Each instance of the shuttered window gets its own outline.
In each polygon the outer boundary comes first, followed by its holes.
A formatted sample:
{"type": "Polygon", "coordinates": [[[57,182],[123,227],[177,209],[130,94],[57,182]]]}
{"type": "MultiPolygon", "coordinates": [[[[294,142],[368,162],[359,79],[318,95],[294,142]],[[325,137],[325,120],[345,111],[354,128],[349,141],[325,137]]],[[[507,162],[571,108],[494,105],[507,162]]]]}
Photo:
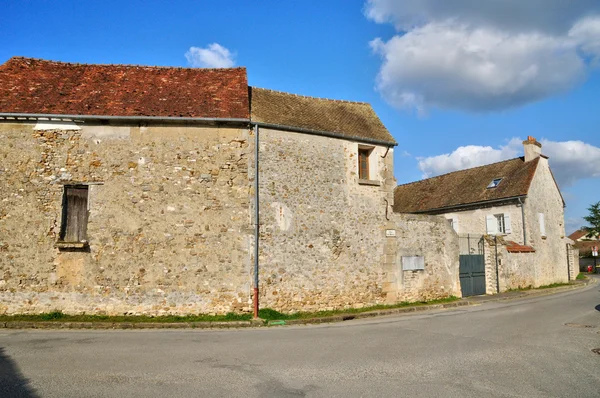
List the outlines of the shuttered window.
{"type": "Polygon", "coordinates": [[[544,213],[538,213],[539,225],[540,229],[540,233],[542,237],[546,237],[545,218],[544,213]]]}
{"type": "Polygon", "coordinates": [[[88,186],[65,186],[64,188],[60,240],[64,242],[85,242],[87,238],[88,206],[88,186]]]}
{"type": "Polygon", "coordinates": [[[488,234],[511,234],[511,219],[509,213],[502,213],[500,214],[490,215],[486,216],[486,230],[488,234]]]}

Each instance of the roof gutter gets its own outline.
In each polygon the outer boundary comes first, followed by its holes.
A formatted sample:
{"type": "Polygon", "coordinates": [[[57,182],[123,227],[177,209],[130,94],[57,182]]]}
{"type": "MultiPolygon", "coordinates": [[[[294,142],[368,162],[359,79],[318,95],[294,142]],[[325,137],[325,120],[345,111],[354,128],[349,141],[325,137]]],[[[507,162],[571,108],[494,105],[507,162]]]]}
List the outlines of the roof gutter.
{"type": "Polygon", "coordinates": [[[31,119],[66,120],[105,120],[128,121],[132,122],[147,121],[172,122],[194,122],[217,123],[233,123],[246,124],[250,123],[250,118],[216,118],[194,117],[176,117],[154,116],[119,116],[97,115],[72,115],[40,114],[16,113],[0,113],[0,118],[7,119],[15,119],[19,120],[23,119],[27,120],[31,119]]]}
{"type": "Polygon", "coordinates": [[[398,145],[396,142],[392,142],[361,137],[341,134],[332,132],[296,127],[284,125],[253,121],[250,123],[264,128],[268,128],[286,131],[302,133],[327,137],[341,139],[382,146],[390,147],[394,147],[398,145]]]}
{"type": "Polygon", "coordinates": [[[486,201],[474,202],[466,204],[457,205],[425,210],[426,211],[420,211],[408,212],[415,214],[423,214],[437,212],[443,212],[447,210],[458,209],[468,207],[472,207],[477,205],[488,204],[510,201],[515,200],[520,200],[527,197],[527,195],[521,195],[499,199],[490,200],[486,201]]]}
{"type": "Polygon", "coordinates": [[[398,145],[396,142],[392,142],[331,132],[270,123],[251,121],[251,119],[241,118],[217,118],[195,117],[176,117],[154,116],[120,116],[98,115],[75,115],[12,113],[0,113],[0,119],[31,120],[45,119],[52,120],[108,120],[138,122],[142,121],[173,122],[223,123],[248,124],[261,127],[328,137],[347,140],[388,147],[394,147],[398,145]]]}

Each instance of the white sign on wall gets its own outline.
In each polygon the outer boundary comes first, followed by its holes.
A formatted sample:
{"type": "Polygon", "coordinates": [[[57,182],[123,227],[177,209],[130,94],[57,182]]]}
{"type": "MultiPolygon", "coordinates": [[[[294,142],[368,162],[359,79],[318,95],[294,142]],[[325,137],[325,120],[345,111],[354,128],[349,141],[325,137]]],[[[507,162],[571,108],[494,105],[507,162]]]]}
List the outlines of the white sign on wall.
{"type": "Polygon", "coordinates": [[[386,237],[395,237],[396,235],[396,230],[392,229],[387,229],[386,232],[386,237]]]}

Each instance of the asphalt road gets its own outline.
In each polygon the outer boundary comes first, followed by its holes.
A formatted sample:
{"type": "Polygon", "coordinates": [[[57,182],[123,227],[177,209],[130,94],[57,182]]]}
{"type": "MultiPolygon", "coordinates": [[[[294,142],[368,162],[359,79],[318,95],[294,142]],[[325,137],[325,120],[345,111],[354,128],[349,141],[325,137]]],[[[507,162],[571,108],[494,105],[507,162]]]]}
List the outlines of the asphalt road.
{"type": "Polygon", "coordinates": [[[600,284],[558,295],[413,315],[395,316],[316,326],[279,327],[247,330],[41,331],[0,331],[0,397],[302,397],[589,397],[600,397],[600,356],[590,350],[600,347],[600,284]]]}

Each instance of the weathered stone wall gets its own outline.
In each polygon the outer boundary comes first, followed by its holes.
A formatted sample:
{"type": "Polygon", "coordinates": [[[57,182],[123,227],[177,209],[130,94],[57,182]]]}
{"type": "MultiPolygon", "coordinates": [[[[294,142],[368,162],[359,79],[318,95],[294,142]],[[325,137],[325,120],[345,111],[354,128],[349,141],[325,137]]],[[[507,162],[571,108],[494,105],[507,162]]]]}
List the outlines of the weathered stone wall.
{"type": "Polygon", "coordinates": [[[498,287],[497,280],[499,280],[500,293],[512,289],[518,289],[536,286],[536,274],[537,258],[536,253],[509,253],[506,248],[506,242],[502,237],[498,237],[496,241],[493,236],[488,235],[484,237],[485,246],[486,288],[486,294],[494,294],[498,293],[498,287]],[[496,278],[496,273],[498,273],[499,279],[496,278]]]}
{"type": "Polygon", "coordinates": [[[249,150],[247,129],[157,125],[102,125],[80,124],[73,130],[34,130],[34,123],[0,122],[0,313],[32,313],[59,310],[69,313],[144,314],[177,314],[225,312],[250,309],[251,265],[249,253],[252,233],[250,214],[248,170],[249,150]],[[60,230],[63,183],[98,183],[90,188],[88,234],[89,252],[61,252],[54,247],[60,230]]]}
{"type": "Polygon", "coordinates": [[[532,181],[528,195],[525,201],[525,212],[528,244],[536,248],[536,282],[533,286],[549,285],[547,284],[567,282],[568,278],[568,270],[566,245],[567,241],[565,234],[563,202],[549,168],[548,160],[542,157],[539,161],[536,173],[532,181]],[[546,237],[541,235],[538,213],[544,213],[546,237]]]}
{"type": "Polygon", "coordinates": [[[461,297],[461,293],[459,277],[459,247],[458,236],[443,217],[433,216],[405,214],[394,213],[389,228],[395,231],[395,237],[386,237],[386,248],[387,260],[385,266],[387,281],[384,286],[388,303],[407,301],[419,301],[437,299],[452,296],[461,297]],[[420,256],[424,258],[424,270],[403,270],[402,263],[402,256],[420,256]]]}
{"type": "Polygon", "coordinates": [[[261,307],[270,307],[281,311],[318,310],[361,306],[385,302],[386,295],[382,288],[385,277],[382,267],[385,235],[386,199],[389,205],[386,211],[391,212],[392,191],[395,185],[392,169],[393,150],[386,151],[385,147],[375,147],[370,156],[372,185],[360,185],[358,179],[357,144],[338,139],[260,128],[260,204],[261,208],[260,277],[260,291],[261,307]]]}
{"type": "MultiPolygon", "coordinates": [[[[245,128],[201,127],[194,125],[55,123],[36,124],[4,121],[0,125],[0,307],[0,313],[35,313],[60,310],[66,313],[130,314],[183,314],[251,311],[252,298],[254,185],[254,134],[245,128]],[[61,251],[54,246],[59,239],[64,184],[89,184],[88,251],[61,251]]],[[[269,307],[283,311],[334,309],[459,295],[457,237],[442,217],[393,214],[393,149],[373,146],[369,161],[369,181],[358,180],[357,143],[319,136],[261,129],[260,162],[260,211],[261,215],[260,268],[261,308],[269,307]],[[401,271],[401,257],[417,255],[425,257],[425,271],[401,271]],[[386,230],[396,231],[386,238],[386,230]]]]}

